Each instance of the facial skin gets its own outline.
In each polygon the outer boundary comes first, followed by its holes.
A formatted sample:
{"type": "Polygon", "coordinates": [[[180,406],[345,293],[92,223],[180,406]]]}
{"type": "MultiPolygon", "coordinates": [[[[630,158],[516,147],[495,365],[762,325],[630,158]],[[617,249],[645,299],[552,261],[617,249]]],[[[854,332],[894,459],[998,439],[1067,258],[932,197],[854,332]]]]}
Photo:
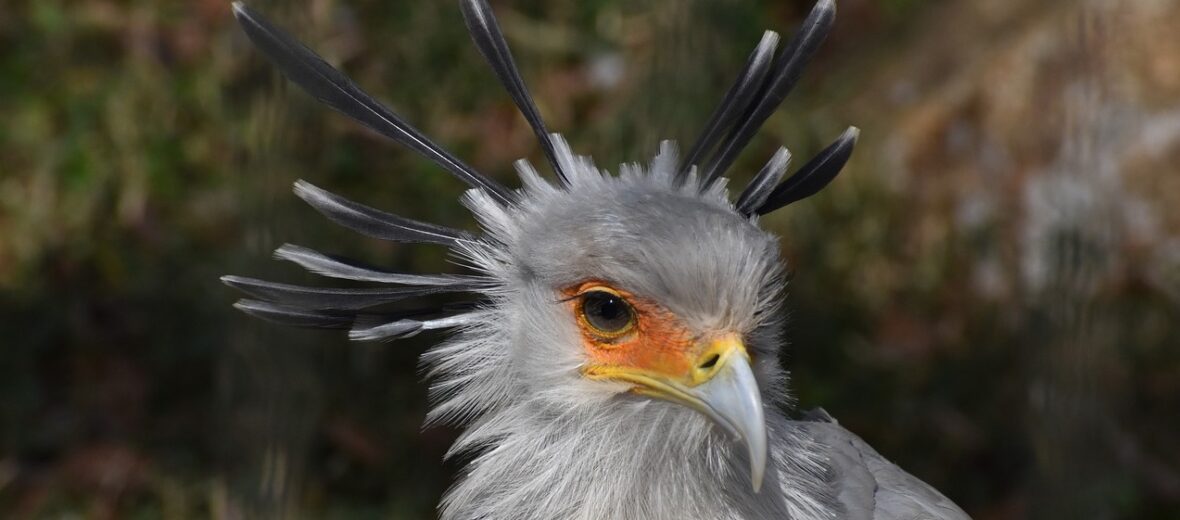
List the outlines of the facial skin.
{"type": "Polygon", "coordinates": [[[760,487],[766,462],[766,430],[760,394],[750,366],[750,357],[739,335],[726,330],[705,334],[695,332],[674,315],[654,302],[638,297],[602,281],[590,280],[565,289],[566,303],[578,324],[587,361],[582,374],[589,379],[629,383],[633,392],[687,406],[707,416],[745,442],[750,452],[752,482],[756,492],[760,487]]]}

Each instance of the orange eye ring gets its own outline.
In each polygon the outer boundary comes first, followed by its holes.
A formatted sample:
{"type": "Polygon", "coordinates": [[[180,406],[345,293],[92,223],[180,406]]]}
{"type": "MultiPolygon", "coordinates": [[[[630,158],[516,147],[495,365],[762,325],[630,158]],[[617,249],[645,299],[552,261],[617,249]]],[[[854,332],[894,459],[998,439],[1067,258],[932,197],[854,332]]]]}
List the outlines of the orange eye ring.
{"type": "Polygon", "coordinates": [[[579,291],[576,316],[583,329],[603,341],[614,341],[627,335],[633,331],[637,324],[637,315],[635,309],[622,294],[615,290],[604,286],[591,286],[579,291]]]}

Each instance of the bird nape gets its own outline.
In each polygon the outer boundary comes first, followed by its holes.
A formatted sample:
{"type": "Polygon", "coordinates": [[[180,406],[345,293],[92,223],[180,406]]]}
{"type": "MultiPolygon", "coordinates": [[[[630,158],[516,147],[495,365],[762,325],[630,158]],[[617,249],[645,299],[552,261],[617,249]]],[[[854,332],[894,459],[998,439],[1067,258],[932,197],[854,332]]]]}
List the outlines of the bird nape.
{"type": "Polygon", "coordinates": [[[422,355],[432,382],[429,422],[459,424],[467,429],[447,454],[470,454],[468,468],[439,504],[441,517],[459,519],[512,518],[938,519],[968,517],[932,488],[887,461],[821,410],[788,417],[787,374],[780,362],[784,273],[775,237],[758,227],[758,217],[818,192],[835,177],[849,159],[859,131],[853,128],[783,181],[792,156],[781,147],[731,203],[724,174],[795,84],[829,31],[836,13],[833,0],[820,0],[781,52],[778,34],[767,30],[684,158],[669,141],[648,165],[623,164],[617,176],[597,168],[588,157],[575,155],[563,138],[546,130],[486,0],[459,1],[471,37],[536,134],[557,181],[549,183],[524,159],[515,164],[523,186],[512,190],[473,169],[415,129],[302,44],[239,2],[232,9],[247,36],[290,80],[327,105],[427,157],[472,187],[460,201],[474,214],[481,231],[470,233],[389,214],[298,181],[294,193],[335,223],[380,240],[445,245],[469,274],[403,274],[378,270],[288,243],[274,254],[326,277],[386,284],[367,289],[304,287],[226,275],[222,281],[250,296],[235,305],[246,313],[287,326],[347,329],[351,340],[386,341],[444,328],[450,335],[422,355]],[[440,307],[381,312],[374,307],[439,293],[466,294],[469,298],[440,307]]]}

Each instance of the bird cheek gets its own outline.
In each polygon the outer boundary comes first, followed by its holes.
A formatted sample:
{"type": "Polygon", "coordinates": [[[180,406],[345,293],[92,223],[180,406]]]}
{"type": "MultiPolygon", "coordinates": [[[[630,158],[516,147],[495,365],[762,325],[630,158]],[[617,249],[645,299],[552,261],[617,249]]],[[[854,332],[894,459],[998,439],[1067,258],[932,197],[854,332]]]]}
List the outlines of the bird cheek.
{"type": "Polygon", "coordinates": [[[602,368],[620,369],[669,376],[678,379],[688,374],[691,366],[686,355],[682,350],[664,348],[639,344],[635,344],[617,348],[605,349],[594,346],[590,347],[589,355],[590,365],[602,368]]]}
{"type": "Polygon", "coordinates": [[[586,348],[588,360],[585,372],[589,376],[599,378],[609,378],[626,373],[634,375],[643,374],[684,384],[690,384],[692,364],[692,342],[680,334],[662,334],[658,335],[640,334],[631,340],[623,343],[605,344],[587,342],[586,348]]]}

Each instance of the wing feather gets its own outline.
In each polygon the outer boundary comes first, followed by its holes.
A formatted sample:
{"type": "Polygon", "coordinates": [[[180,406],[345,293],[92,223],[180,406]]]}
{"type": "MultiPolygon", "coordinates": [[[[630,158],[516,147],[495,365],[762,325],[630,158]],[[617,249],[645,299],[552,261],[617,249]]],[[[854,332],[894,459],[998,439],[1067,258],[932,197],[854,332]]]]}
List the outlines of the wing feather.
{"type": "Polygon", "coordinates": [[[969,516],[950,500],[929,485],[906,472],[883,457],[856,435],[842,427],[823,410],[812,411],[812,419],[799,423],[818,442],[825,447],[831,469],[830,482],[844,509],[842,518],[853,520],[970,520],[969,516]]]}

